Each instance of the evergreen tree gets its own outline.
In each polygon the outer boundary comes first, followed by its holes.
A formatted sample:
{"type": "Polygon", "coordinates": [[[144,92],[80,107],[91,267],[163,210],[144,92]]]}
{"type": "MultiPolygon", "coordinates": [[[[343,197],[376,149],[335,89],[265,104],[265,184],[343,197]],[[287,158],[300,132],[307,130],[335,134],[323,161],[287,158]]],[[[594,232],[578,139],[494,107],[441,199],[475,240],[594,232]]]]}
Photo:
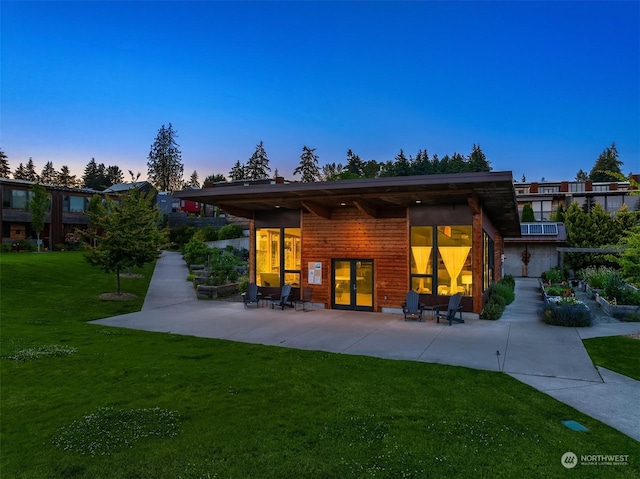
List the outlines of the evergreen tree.
{"type": "Polygon", "coordinates": [[[32,158],[30,157],[25,167],[25,180],[33,182],[38,182],[39,178],[35,170],[35,166],[32,158]]]}
{"type": "Polygon", "coordinates": [[[575,180],[575,181],[580,182],[584,182],[588,180],[589,178],[588,174],[584,171],[581,169],[576,173],[575,180]]]}
{"type": "Polygon", "coordinates": [[[473,144],[471,153],[469,157],[469,171],[474,172],[486,172],[491,171],[490,163],[481,149],[480,145],[473,144]]]}
{"type": "Polygon", "coordinates": [[[14,179],[21,180],[26,180],[26,176],[27,174],[24,166],[21,162],[13,174],[14,179]]]}
{"type": "Polygon", "coordinates": [[[412,174],[419,175],[424,175],[431,174],[432,165],[429,160],[429,156],[427,150],[419,150],[414,161],[412,165],[412,174]]]}
{"type": "Polygon", "coordinates": [[[188,185],[189,186],[193,188],[200,188],[200,186],[198,174],[196,170],[195,169],[191,175],[188,185]]]}
{"type": "Polygon", "coordinates": [[[402,148],[394,159],[393,172],[393,176],[407,176],[411,175],[411,163],[406,157],[402,148]]]}
{"type": "Polygon", "coordinates": [[[530,203],[526,203],[523,207],[522,213],[521,222],[525,223],[528,222],[534,222],[536,221],[534,212],[532,207],[530,203]]]}
{"type": "Polygon", "coordinates": [[[246,179],[255,180],[268,178],[268,171],[270,171],[269,162],[266,151],[264,150],[263,141],[261,141],[256,147],[255,151],[249,159],[245,169],[246,179]]]}
{"type": "Polygon", "coordinates": [[[304,182],[311,182],[318,181],[320,174],[318,163],[319,158],[315,153],[315,148],[311,149],[305,145],[303,148],[303,152],[300,157],[301,160],[299,166],[294,170],[293,175],[299,174],[302,176],[301,181],[304,182]]]}
{"type": "Polygon", "coordinates": [[[68,165],[63,165],[57,177],[56,182],[57,186],[72,187],[76,187],[78,182],[75,175],[71,175],[68,165]]]}
{"type": "Polygon", "coordinates": [[[605,149],[600,155],[596,161],[588,177],[593,181],[598,182],[617,181],[617,175],[622,175],[620,168],[623,162],[618,159],[618,152],[614,141],[610,147],[605,149]]]}
{"type": "Polygon", "coordinates": [[[9,178],[11,173],[11,170],[10,170],[8,161],[7,156],[1,149],[0,152],[0,178],[9,178]]]}
{"type": "Polygon", "coordinates": [[[553,215],[552,219],[557,222],[564,223],[564,209],[562,203],[559,203],[556,210],[555,215],[553,215]]]}
{"type": "Polygon", "coordinates": [[[101,191],[112,185],[107,174],[107,169],[103,163],[97,164],[94,158],[92,158],[85,168],[82,180],[84,188],[95,189],[93,190],[101,191]]]}
{"type": "Polygon", "coordinates": [[[177,136],[177,132],[173,130],[172,124],[170,122],[168,128],[163,125],[159,130],[154,142],[151,146],[148,158],[148,178],[158,191],[172,193],[183,186],[183,165],[181,161],[181,153],[175,140],[177,136]]]}
{"type": "Polygon", "coordinates": [[[51,161],[46,163],[46,164],[41,173],[40,177],[40,181],[44,184],[55,185],[58,173],[56,171],[51,161]]]}
{"type": "Polygon", "coordinates": [[[40,184],[35,184],[31,189],[32,193],[32,197],[29,204],[31,213],[31,222],[33,230],[36,232],[37,240],[38,252],[40,252],[40,234],[45,225],[45,216],[50,207],[50,197],[45,187],[40,184]]]}
{"type": "Polygon", "coordinates": [[[521,180],[522,183],[526,183],[526,178],[525,174],[523,174],[521,180]]]}
{"type": "Polygon", "coordinates": [[[235,164],[232,169],[229,173],[229,176],[232,181],[244,180],[247,179],[247,178],[244,165],[241,164],[239,160],[235,163],[235,164]]]}
{"type": "Polygon", "coordinates": [[[203,183],[205,184],[209,183],[226,182],[227,180],[225,176],[221,174],[211,174],[205,178],[203,183]]]}
{"type": "Polygon", "coordinates": [[[469,165],[465,158],[461,154],[454,152],[449,165],[449,169],[446,173],[461,173],[469,171],[469,165]]]}
{"type": "Polygon", "coordinates": [[[107,180],[108,186],[112,186],[118,184],[124,183],[124,175],[121,169],[116,165],[106,167],[105,174],[107,180]]]}
{"type": "Polygon", "coordinates": [[[375,160],[372,159],[364,162],[363,169],[363,173],[366,178],[375,178],[380,176],[381,170],[383,165],[375,160]]]}
{"type": "Polygon", "coordinates": [[[353,153],[350,148],[347,152],[346,164],[345,171],[352,174],[356,177],[360,177],[364,176],[363,165],[362,161],[358,155],[353,153]]]}

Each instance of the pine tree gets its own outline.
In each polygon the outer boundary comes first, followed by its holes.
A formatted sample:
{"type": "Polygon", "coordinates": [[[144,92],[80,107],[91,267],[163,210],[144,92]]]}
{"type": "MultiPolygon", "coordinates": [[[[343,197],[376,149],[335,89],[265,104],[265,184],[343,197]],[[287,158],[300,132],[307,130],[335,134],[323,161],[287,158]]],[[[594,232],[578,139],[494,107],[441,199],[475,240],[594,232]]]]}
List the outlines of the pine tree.
{"type": "Polygon", "coordinates": [[[26,171],[24,166],[21,162],[13,174],[14,179],[21,180],[26,180],[26,171]]]}
{"type": "Polygon", "coordinates": [[[523,207],[522,213],[521,222],[525,223],[526,222],[534,222],[536,221],[534,212],[532,207],[530,203],[526,203],[523,207]]]}
{"type": "Polygon", "coordinates": [[[361,159],[358,155],[353,153],[350,148],[347,152],[346,164],[345,171],[354,175],[357,177],[362,177],[364,174],[363,167],[363,163],[361,159]]]}
{"type": "Polygon", "coordinates": [[[124,175],[121,169],[117,165],[113,165],[107,167],[105,171],[105,175],[108,182],[108,186],[111,186],[123,183],[124,181],[124,175]]]}
{"type": "Polygon", "coordinates": [[[225,176],[221,174],[211,174],[205,178],[203,183],[205,184],[209,183],[226,182],[227,180],[225,176]]]}
{"type": "Polygon", "coordinates": [[[232,169],[229,173],[229,176],[232,181],[244,180],[247,179],[247,178],[244,165],[241,164],[239,160],[235,163],[235,164],[232,169]]]}
{"type": "Polygon", "coordinates": [[[191,175],[188,185],[189,186],[193,188],[200,188],[200,186],[198,174],[196,170],[195,169],[191,175]]]}
{"type": "Polygon", "coordinates": [[[1,149],[0,152],[0,178],[9,178],[11,173],[11,170],[10,170],[8,161],[7,156],[1,149]]]}
{"type": "Polygon", "coordinates": [[[268,178],[268,171],[270,171],[268,156],[263,146],[263,141],[261,141],[256,147],[255,151],[248,161],[245,170],[246,179],[255,180],[268,178]]]}
{"type": "Polygon", "coordinates": [[[583,170],[581,169],[576,173],[575,180],[575,181],[580,182],[584,182],[588,180],[589,178],[588,174],[583,170]]]}
{"type": "Polygon", "coordinates": [[[58,175],[51,161],[46,163],[46,164],[41,173],[40,177],[40,181],[44,184],[52,185],[56,184],[57,175],[58,175]]]}
{"type": "Polygon", "coordinates": [[[313,182],[318,181],[320,174],[318,163],[319,158],[315,153],[316,148],[309,148],[305,145],[303,148],[303,152],[300,157],[301,160],[299,166],[294,170],[293,175],[299,174],[302,176],[301,181],[304,182],[313,182]]]}
{"type": "Polygon", "coordinates": [[[68,165],[63,165],[57,177],[56,182],[57,186],[70,187],[76,187],[77,181],[76,176],[71,174],[68,165]]]}
{"type": "Polygon", "coordinates": [[[470,155],[468,164],[470,172],[486,172],[491,171],[490,163],[481,149],[480,145],[473,144],[472,151],[470,155]]]}
{"type": "Polygon", "coordinates": [[[85,168],[83,178],[82,177],[83,187],[101,191],[111,185],[110,181],[107,175],[107,169],[103,163],[97,164],[94,158],[92,158],[85,168]]]}
{"type": "Polygon", "coordinates": [[[406,157],[402,148],[394,159],[393,172],[393,176],[406,176],[411,175],[411,165],[409,161],[406,157]]]}
{"type": "Polygon", "coordinates": [[[39,178],[35,170],[35,166],[32,158],[30,157],[25,167],[25,180],[33,182],[38,182],[39,178]]]}
{"type": "Polygon", "coordinates": [[[183,165],[181,161],[181,153],[175,140],[178,135],[176,131],[174,131],[171,122],[167,128],[163,125],[159,130],[154,142],[150,148],[147,165],[148,167],[148,179],[159,191],[172,193],[183,186],[183,165]]]}
{"type": "Polygon", "coordinates": [[[599,182],[616,181],[617,179],[616,175],[622,175],[620,168],[623,162],[618,159],[618,152],[614,141],[610,147],[605,149],[600,155],[596,161],[589,175],[590,179],[595,182],[599,182]]]}

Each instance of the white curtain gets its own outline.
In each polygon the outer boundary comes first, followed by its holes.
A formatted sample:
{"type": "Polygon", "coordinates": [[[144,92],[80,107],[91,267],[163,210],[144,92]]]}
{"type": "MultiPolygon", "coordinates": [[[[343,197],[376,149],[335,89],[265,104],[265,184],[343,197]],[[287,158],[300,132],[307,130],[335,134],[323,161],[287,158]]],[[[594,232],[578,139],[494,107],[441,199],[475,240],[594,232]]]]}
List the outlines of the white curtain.
{"type": "MultiPolygon", "coordinates": [[[[418,274],[426,274],[432,249],[432,246],[413,246],[411,247],[414,260],[416,265],[416,269],[418,274]]],[[[424,291],[424,278],[420,278],[420,291],[424,291]]]]}
{"type": "Polygon", "coordinates": [[[451,279],[450,290],[449,294],[452,295],[457,292],[457,279],[465,263],[471,248],[470,246],[458,246],[448,247],[440,246],[438,249],[445,265],[445,267],[451,279]]]}

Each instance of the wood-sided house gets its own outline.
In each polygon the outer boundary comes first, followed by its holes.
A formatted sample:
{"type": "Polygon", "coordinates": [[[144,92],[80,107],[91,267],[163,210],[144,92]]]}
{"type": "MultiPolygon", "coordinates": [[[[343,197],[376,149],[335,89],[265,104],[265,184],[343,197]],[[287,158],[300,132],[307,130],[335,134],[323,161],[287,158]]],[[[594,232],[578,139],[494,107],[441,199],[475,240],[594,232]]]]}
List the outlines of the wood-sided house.
{"type": "Polygon", "coordinates": [[[214,205],[230,214],[250,219],[250,279],[268,293],[289,282],[295,290],[308,286],[312,288],[313,303],[323,303],[328,308],[373,311],[398,310],[409,288],[418,291],[422,302],[428,305],[447,303],[450,295],[459,292],[463,294],[464,311],[477,313],[481,311],[490,285],[501,277],[501,258],[504,248],[503,237],[520,237],[520,224],[511,171],[379,178],[306,183],[251,184],[223,186],[177,192],[175,196],[214,205]]]}

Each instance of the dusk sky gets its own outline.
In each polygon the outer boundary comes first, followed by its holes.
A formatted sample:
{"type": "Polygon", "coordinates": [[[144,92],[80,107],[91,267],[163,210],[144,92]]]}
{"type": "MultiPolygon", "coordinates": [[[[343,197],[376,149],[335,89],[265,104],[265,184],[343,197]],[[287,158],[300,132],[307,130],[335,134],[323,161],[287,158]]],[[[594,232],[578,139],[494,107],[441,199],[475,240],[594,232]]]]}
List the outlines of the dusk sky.
{"type": "Polygon", "coordinates": [[[49,160],[58,171],[65,164],[79,177],[90,159],[109,165],[147,175],[147,154],[160,126],[172,123],[181,149],[185,180],[196,170],[201,180],[209,174],[228,174],[235,161],[246,162],[262,139],[272,170],[291,180],[304,145],[315,148],[320,164],[345,162],[348,148],[365,160],[391,161],[402,147],[407,157],[424,148],[432,155],[470,154],[473,144],[480,144],[494,171],[512,170],[515,180],[573,180],[579,168],[588,172],[601,152],[615,141],[625,173],[640,171],[640,2],[542,1],[462,2],[286,2],[150,1],[14,2],[1,1],[0,148],[7,154],[12,171],[31,156],[39,173],[49,160]]]}

